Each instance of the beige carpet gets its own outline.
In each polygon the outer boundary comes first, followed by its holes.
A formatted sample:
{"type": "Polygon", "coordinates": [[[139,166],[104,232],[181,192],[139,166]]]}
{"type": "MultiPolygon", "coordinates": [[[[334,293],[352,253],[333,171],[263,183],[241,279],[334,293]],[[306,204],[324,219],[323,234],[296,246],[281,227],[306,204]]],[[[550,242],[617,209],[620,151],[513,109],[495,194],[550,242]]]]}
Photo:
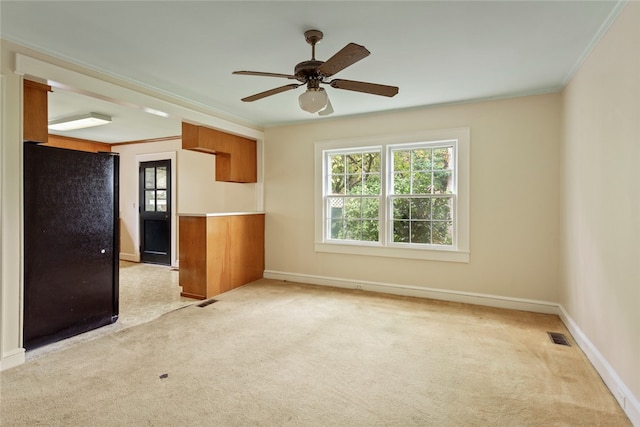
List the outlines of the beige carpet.
{"type": "Polygon", "coordinates": [[[219,302],[202,308],[192,305],[169,313],[156,320],[40,357],[0,375],[0,424],[10,426],[44,425],[61,426],[208,426],[247,425],[281,426],[627,426],[631,425],[579,348],[552,345],[546,331],[567,332],[556,316],[503,310],[263,280],[218,297],[219,302]]]}

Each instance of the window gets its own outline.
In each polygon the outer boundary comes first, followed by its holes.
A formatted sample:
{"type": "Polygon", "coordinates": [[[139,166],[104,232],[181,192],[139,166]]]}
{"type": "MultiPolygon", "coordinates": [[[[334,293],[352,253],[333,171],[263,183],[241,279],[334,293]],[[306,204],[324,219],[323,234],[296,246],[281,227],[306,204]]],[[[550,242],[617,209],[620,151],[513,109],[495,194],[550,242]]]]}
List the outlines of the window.
{"type": "Polygon", "coordinates": [[[464,262],[468,262],[468,229],[469,129],[454,129],[443,131],[426,132],[415,135],[390,136],[357,140],[324,141],[316,143],[316,251],[464,262]]]}
{"type": "Polygon", "coordinates": [[[141,163],[141,171],[144,181],[143,183],[144,199],[141,204],[144,206],[144,212],[167,212],[167,166],[162,166],[169,161],[161,161],[159,162],[149,162],[141,163]]]}
{"type": "Polygon", "coordinates": [[[390,242],[401,243],[419,245],[438,245],[450,247],[453,245],[453,218],[452,214],[455,204],[454,166],[455,162],[455,146],[452,141],[438,143],[423,143],[408,147],[397,148],[393,145],[389,146],[390,184],[388,190],[389,208],[391,223],[390,242]]]}
{"type": "Polygon", "coordinates": [[[381,200],[381,170],[380,166],[381,154],[379,149],[350,151],[339,150],[327,152],[327,168],[326,179],[327,195],[325,199],[325,215],[327,235],[328,239],[359,241],[366,242],[377,242],[379,238],[379,223],[381,200]]]}

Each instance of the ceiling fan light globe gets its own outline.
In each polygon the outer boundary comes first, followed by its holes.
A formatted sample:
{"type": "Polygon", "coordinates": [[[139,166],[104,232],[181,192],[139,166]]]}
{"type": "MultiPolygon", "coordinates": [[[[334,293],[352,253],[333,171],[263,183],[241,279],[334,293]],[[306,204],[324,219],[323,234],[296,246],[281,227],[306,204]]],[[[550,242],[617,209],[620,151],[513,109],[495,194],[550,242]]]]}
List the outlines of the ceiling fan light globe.
{"type": "Polygon", "coordinates": [[[328,96],[323,88],[318,88],[316,89],[308,89],[299,96],[299,104],[301,109],[310,113],[316,113],[326,108],[328,101],[328,96]]]}

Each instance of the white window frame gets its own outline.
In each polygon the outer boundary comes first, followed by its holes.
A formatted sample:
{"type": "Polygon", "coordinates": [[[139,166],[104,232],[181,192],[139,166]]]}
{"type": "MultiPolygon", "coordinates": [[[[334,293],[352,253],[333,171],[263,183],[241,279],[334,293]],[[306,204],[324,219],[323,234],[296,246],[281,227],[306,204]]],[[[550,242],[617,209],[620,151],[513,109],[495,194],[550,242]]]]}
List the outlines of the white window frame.
{"type": "Polygon", "coordinates": [[[373,256],[468,263],[470,254],[469,249],[470,128],[450,129],[425,131],[416,133],[348,139],[317,141],[315,147],[315,252],[373,256]],[[391,243],[390,232],[390,198],[386,190],[390,184],[391,177],[386,163],[391,149],[409,147],[425,143],[439,144],[444,142],[451,143],[455,146],[455,174],[454,178],[455,192],[453,212],[454,230],[452,246],[391,243]],[[368,242],[328,239],[325,229],[324,210],[326,187],[325,155],[328,150],[353,151],[367,150],[379,147],[381,151],[382,191],[380,210],[380,242],[368,242]]]}

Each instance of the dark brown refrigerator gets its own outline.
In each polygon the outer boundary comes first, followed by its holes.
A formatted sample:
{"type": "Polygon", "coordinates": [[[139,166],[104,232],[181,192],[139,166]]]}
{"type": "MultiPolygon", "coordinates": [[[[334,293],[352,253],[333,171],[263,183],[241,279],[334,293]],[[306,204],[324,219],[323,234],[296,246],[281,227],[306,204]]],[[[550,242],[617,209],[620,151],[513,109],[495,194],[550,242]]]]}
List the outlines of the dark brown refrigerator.
{"type": "Polygon", "coordinates": [[[119,301],[118,263],[119,259],[119,157],[111,153],[93,153],[57,148],[26,142],[24,146],[24,310],[23,335],[24,347],[28,350],[97,328],[114,322],[118,319],[119,301]]]}

